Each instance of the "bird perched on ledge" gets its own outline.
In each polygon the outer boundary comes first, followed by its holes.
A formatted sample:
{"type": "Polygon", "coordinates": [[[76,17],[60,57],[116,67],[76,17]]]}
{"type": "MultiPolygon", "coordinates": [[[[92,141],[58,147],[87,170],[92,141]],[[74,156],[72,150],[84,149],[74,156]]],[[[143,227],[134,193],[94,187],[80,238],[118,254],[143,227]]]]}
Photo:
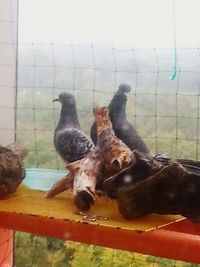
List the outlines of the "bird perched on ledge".
{"type": "Polygon", "coordinates": [[[118,173],[129,166],[130,164],[134,163],[134,157],[131,150],[119,139],[115,136],[109,116],[107,107],[103,107],[99,108],[95,108],[94,111],[95,120],[97,124],[98,144],[95,148],[82,159],[72,163],[67,164],[66,167],[69,171],[69,173],[56,182],[51,189],[47,192],[46,197],[51,198],[64,191],[73,188],[74,202],[77,208],[82,211],[87,211],[90,207],[95,201],[96,193],[96,189],[100,189],[100,185],[103,181],[105,179],[118,173]]]}
{"type": "Polygon", "coordinates": [[[62,105],[61,110],[59,121],[54,133],[54,142],[55,148],[58,153],[61,157],[66,163],[70,163],[83,158],[86,154],[90,152],[94,147],[93,143],[81,129],[77,113],[75,98],[72,94],[66,92],[62,92],[53,102],[59,101],[62,105]]]}
{"type": "MultiPolygon", "coordinates": [[[[109,110],[109,114],[112,124],[113,129],[116,136],[121,140],[132,150],[136,149],[141,152],[145,153],[149,153],[149,150],[147,146],[144,142],[139,135],[136,130],[127,119],[126,112],[127,94],[130,92],[131,88],[128,84],[123,83],[119,86],[118,90],[113,97],[108,106],[109,110]]],[[[91,128],[90,136],[94,143],[95,145],[97,141],[96,124],[96,123],[94,123],[91,128]]]]}

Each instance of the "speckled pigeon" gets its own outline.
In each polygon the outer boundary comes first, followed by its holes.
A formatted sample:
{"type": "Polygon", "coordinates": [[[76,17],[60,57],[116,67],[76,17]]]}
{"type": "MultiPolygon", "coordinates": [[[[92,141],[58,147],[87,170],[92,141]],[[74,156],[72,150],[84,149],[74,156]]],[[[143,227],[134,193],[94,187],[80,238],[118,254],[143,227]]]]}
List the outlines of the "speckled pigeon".
{"type": "Polygon", "coordinates": [[[58,98],[52,101],[59,101],[62,106],[59,121],[54,133],[54,142],[55,148],[58,153],[65,162],[68,163],[78,160],[82,158],[94,148],[94,146],[92,142],[87,136],[81,129],[77,113],[75,98],[72,94],[66,92],[62,92],[58,98]]]}

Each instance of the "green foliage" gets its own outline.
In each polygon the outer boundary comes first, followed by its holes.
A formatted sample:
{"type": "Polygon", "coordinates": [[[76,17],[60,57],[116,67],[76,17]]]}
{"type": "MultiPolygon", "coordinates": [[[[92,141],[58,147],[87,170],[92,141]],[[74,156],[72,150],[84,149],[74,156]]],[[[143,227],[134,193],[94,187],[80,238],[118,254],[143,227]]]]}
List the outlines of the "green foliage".
{"type": "MultiPolygon", "coordinates": [[[[149,146],[153,153],[166,153],[173,158],[183,158],[198,159],[198,150],[199,146],[198,141],[199,135],[197,111],[194,107],[194,97],[186,96],[179,99],[178,106],[178,113],[174,112],[174,108],[175,96],[171,95],[166,99],[166,103],[162,97],[162,106],[159,102],[155,110],[155,96],[137,96],[136,101],[132,94],[128,102],[127,112],[129,119],[135,126],[139,133],[149,146]],[[181,107],[184,107],[184,114],[181,113],[181,107]]],[[[53,107],[52,100],[52,90],[49,89],[42,93],[34,94],[29,90],[25,90],[19,91],[18,96],[17,125],[17,137],[18,141],[24,144],[28,148],[30,152],[29,156],[26,160],[26,167],[63,168],[62,162],[54,151],[53,140],[53,133],[59,117],[60,108],[60,104],[56,103],[53,107]]],[[[92,108],[93,106],[91,93],[75,91],[79,116],[82,128],[88,135],[93,121],[92,108]]],[[[112,94],[105,94],[101,93],[100,102],[102,97],[104,104],[108,104],[112,94]]]]}
{"type": "Polygon", "coordinates": [[[36,267],[43,266],[60,267],[64,267],[71,266],[71,263],[74,252],[74,248],[66,248],[65,244],[63,240],[57,240],[50,238],[45,238],[37,236],[31,234],[16,232],[15,237],[15,265],[18,267],[36,267]]]}
{"type": "Polygon", "coordinates": [[[75,242],[70,241],[66,241],[50,238],[35,236],[31,234],[16,232],[15,237],[15,267],[38,267],[42,266],[61,267],[132,267],[169,267],[173,266],[182,267],[196,267],[200,265],[178,261],[135,253],[107,248],[75,242]]]}

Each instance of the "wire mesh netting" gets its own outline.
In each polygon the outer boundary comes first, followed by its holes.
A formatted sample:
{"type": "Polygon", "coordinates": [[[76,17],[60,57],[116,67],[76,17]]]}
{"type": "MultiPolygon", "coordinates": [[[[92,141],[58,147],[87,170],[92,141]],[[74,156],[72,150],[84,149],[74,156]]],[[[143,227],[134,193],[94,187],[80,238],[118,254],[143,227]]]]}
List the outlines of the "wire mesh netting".
{"type": "Polygon", "coordinates": [[[14,105],[15,107],[16,75],[16,69],[17,35],[17,1],[11,1],[1,0],[0,3],[0,57],[0,73],[1,71],[0,80],[0,88],[1,92],[0,103],[0,109],[2,114],[4,114],[1,119],[0,132],[1,140],[1,144],[6,144],[10,143],[14,141],[15,129],[15,112],[14,105]]]}
{"type": "MultiPolygon", "coordinates": [[[[0,114],[1,112],[0,135],[1,145],[6,145],[13,142],[15,137],[15,108],[14,110],[15,103],[16,81],[16,52],[17,44],[16,40],[17,34],[17,1],[11,0],[1,0],[0,3],[0,74],[0,114]]],[[[0,267],[7,267],[12,266],[13,250],[13,231],[5,229],[0,228],[0,267]]]]}
{"type": "MultiPolygon", "coordinates": [[[[178,49],[178,67],[176,80],[170,82],[169,78],[172,66],[172,49],[139,49],[129,48],[123,49],[116,47],[105,47],[94,45],[56,44],[23,43],[19,46],[17,121],[17,140],[26,145],[30,151],[26,163],[26,167],[55,168],[63,168],[63,163],[55,152],[53,144],[53,134],[59,117],[60,107],[51,101],[64,91],[73,93],[76,98],[78,113],[82,128],[88,135],[93,121],[92,108],[97,105],[107,105],[121,82],[125,82],[130,84],[132,88],[128,97],[127,112],[129,119],[150,148],[153,153],[166,153],[173,158],[180,158],[199,159],[199,98],[200,72],[199,49],[178,49]]],[[[15,254],[16,266],[30,266],[41,266],[46,261],[45,266],[95,266],[193,266],[191,264],[132,253],[47,238],[43,238],[27,234],[16,233],[15,254]]]]}
{"type": "MultiPolygon", "coordinates": [[[[5,145],[14,141],[16,133],[17,140],[26,146],[30,152],[25,162],[26,167],[52,168],[58,169],[63,168],[63,163],[56,154],[53,145],[53,134],[61,107],[51,102],[60,92],[65,91],[73,93],[76,99],[80,121],[83,129],[88,135],[93,121],[92,108],[97,105],[107,105],[121,82],[129,83],[132,88],[128,98],[127,111],[129,119],[150,148],[153,153],[166,153],[173,158],[180,158],[199,159],[199,126],[200,51],[199,47],[193,48],[177,48],[177,78],[172,82],[169,78],[173,64],[173,49],[162,49],[158,48],[140,49],[133,47],[122,48],[114,46],[103,46],[91,44],[26,43],[20,43],[17,56],[17,7],[18,1],[12,0],[0,0],[0,84],[1,96],[0,100],[1,120],[0,130],[1,144],[5,145]],[[18,88],[17,95],[17,106],[15,109],[16,99],[16,79],[18,88]]],[[[188,263],[100,247],[27,234],[16,232],[14,249],[15,267],[42,266],[132,266],[198,266],[188,263]]],[[[12,266],[13,242],[13,232],[5,229],[0,229],[0,267],[12,266]]]]}
{"type": "Polygon", "coordinates": [[[6,229],[0,228],[0,266],[5,267],[7,267],[12,266],[13,248],[13,231],[8,230],[6,229]]]}
{"type": "Polygon", "coordinates": [[[26,143],[30,151],[27,166],[47,167],[52,166],[56,168],[62,167],[54,151],[52,140],[53,131],[58,120],[60,106],[51,102],[62,91],[72,92],[75,96],[80,120],[83,129],[88,135],[93,121],[92,108],[96,105],[107,105],[121,82],[128,82],[132,87],[128,102],[127,113],[130,120],[154,153],[167,153],[173,158],[183,158],[198,159],[199,141],[199,96],[200,60],[199,48],[193,49],[178,49],[178,68],[177,79],[173,81],[169,80],[172,64],[172,49],[120,49],[113,47],[100,47],[92,45],[34,44],[19,44],[19,51],[17,123],[18,140],[26,143]]]}
{"type": "Polygon", "coordinates": [[[141,267],[145,266],[154,267],[166,267],[170,266],[179,267],[196,267],[200,265],[190,263],[151,256],[119,250],[115,250],[98,246],[88,245],[76,242],[57,240],[50,238],[43,238],[39,236],[17,232],[15,240],[15,256],[15,262],[16,266],[32,266],[39,267],[37,266],[59,267],[70,266],[75,267],[77,266],[86,267],[90,266],[95,267],[99,266],[110,267],[119,267],[123,266],[132,267],[141,267]]]}

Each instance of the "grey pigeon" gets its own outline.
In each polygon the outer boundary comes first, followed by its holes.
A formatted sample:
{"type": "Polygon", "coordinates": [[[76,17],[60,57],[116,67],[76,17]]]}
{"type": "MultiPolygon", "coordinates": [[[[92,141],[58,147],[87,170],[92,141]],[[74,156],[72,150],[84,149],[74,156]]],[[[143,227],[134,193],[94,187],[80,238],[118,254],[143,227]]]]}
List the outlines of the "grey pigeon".
{"type": "MultiPolygon", "coordinates": [[[[131,88],[128,84],[123,83],[119,86],[118,90],[113,97],[108,107],[109,107],[109,113],[114,131],[117,137],[120,139],[132,150],[136,149],[144,153],[149,153],[149,150],[147,146],[144,142],[139,135],[136,130],[127,119],[126,112],[126,108],[127,98],[126,94],[130,92],[131,88]]],[[[91,128],[90,136],[94,143],[95,145],[97,140],[96,129],[96,123],[94,123],[91,128]]]]}
{"type": "Polygon", "coordinates": [[[62,92],[58,98],[52,101],[59,101],[62,106],[59,121],[54,133],[54,142],[55,148],[58,153],[65,162],[68,163],[81,159],[93,149],[94,147],[93,143],[81,129],[77,113],[75,98],[72,94],[66,92],[62,92]]]}

